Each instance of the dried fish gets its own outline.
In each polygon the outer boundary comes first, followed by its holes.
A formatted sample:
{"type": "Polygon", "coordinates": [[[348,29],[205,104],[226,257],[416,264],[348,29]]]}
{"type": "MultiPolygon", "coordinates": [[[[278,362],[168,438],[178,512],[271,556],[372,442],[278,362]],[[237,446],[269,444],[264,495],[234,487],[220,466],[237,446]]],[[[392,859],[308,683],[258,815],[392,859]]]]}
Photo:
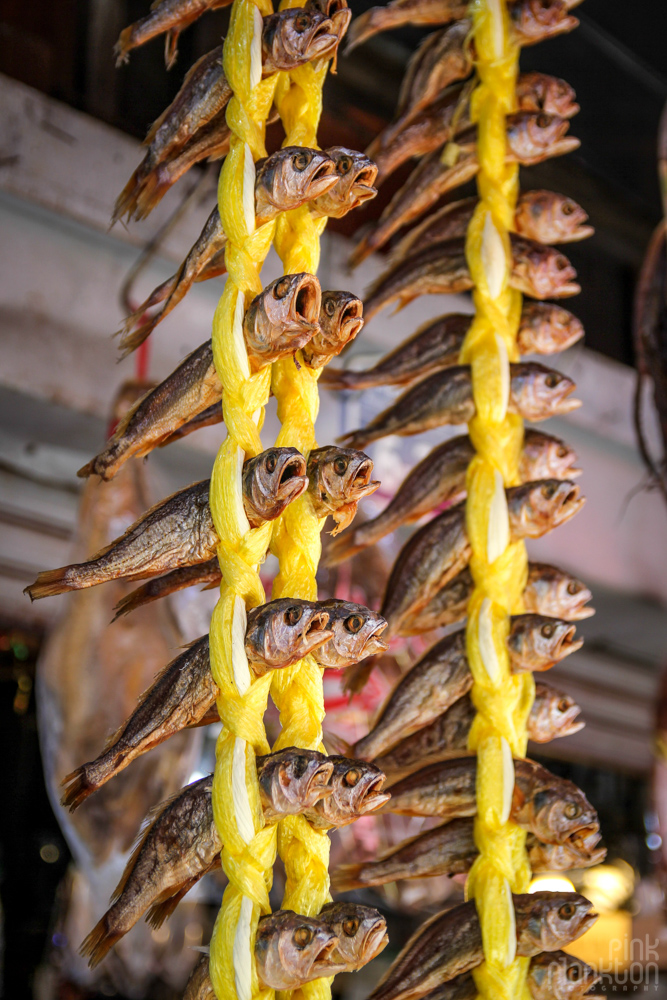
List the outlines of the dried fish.
{"type": "MultiPolygon", "coordinates": [[[[455,313],[427,321],[410,337],[371,368],[363,371],[325,368],[320,378],[320,384],[330,389],[362,389],[388,385],[408,385],[434,372],[457,364],[461,347],[472,320],[472,315],[455,313]]],[[[581,322],[561,306],[548,303],[524,302],[518,334],[518,346],[521,354],[552,354],[564,350],[582,338],[584,332],[581,322]]]]}
{"type": "Polygon", "coordinates": [[[149,14],[124,29],[114,47],[117,66],[129,61],[129,52],[165,32],[165,62],[167,69],[172,69],[178,55],[177,44],[180,33],[207,11],[219,9],[229,5],[232,0],[157,0],[151,6],[149,14]]]}
{"type": "Polygon", "coordinates": [[[255,608],[248,612],[248,619],[245,648],[250,662],[255,672],[260,675],[270,670],[291,666],[332,638],[334,633],[329,624],[329,614],[322,606],[322,602],[314,602],[291,598],[281,598],[255,608]]]}
{"type": "Polygon", "coordinates": [[[388,648],[388,644],[381,636],[387,624],[382,616],[364,606],[337,599],[328,599],[317,604],[328,614],[327,628],[333,632],[333,636],[314,651],[314,657],[321,666],[340,670],[388,648]]]}
{"type": "MultiPolygon", "coordinates": [[[[472,179],[479,169],[475,128],[456,136],[456,158],[452,166],[443,162],[440,150],[423,159],[385,209],[374,229],[361,240],[350,257],[350,265],[356,266],[371,253],[381,248],[399,229],[420,216],[439,200],[441,196],[472,179]]],[[[507,139],[506,163],[517,162],[525,166],[533,165],[555,156],[563,155],[576,149],[580,144],[576,138],[565,135],[569,127],[569,120],[560,117],[543,113],[520,112],[509,116],[506,121],[507,139]]]]}
{"type": "Polygon", "coordinates": [[[360,817],[376,811],[389,801],[390,793],[381,791],[385,781],[385,775],[377,766],[367,761],[357,760],[346,756],[332,755],[327,758],[334,766],[334,772],[330,782],[333,789],[332,795],[319,801],[310,809],[305,811],[304,815],[315,829],[325,830],[348,825],[360,817]]]}
{"type": "Polygon", "coordinates": [[[336,525],[331,534],[336,535],[351,523],[355,516],[358,502],[376,491],[380,485],[380,481],[371,480],[373,469],[373,461],[362,452],[352,449],[346,449],[335,446],[329,446],[312,450],[309,454],[307,466],[308,487],[307,492],[312,510],[318,518],[323,518],[332,515],[336,525]]]}
{"type": "MultiPolygon", "coordinates": [[[[128,528],[125,533],[85,562],[40,573],[35,583],[24,590],[32,600],[98,585],[113,579],[139,580],[162,574],[166,571],[209,561],[215,555],[219,541],[212,518],[209,502],[210,480],[204,480],[179,491],[159,502],[128,528]]],[[[294,448],[272,448],[244,463],[243,480],[244,510],[251,526],[256,527],[279,516],[285,508],[307,488],[305,459],[294,448]]]]}
{"type": "MultiPolygon", "coordinates": [[[[333,566],[358,553],[403,525],[412,523],[444,504],[460,503],[466,493],[466,473],[475,451],[469,437],[465,435],[451,439],[436,447],[409,473],[388,505],[378,516],[347,532],[327,549],[324,559],[324,565],[333,566]]],[[[573,450],[558,438],[530,428],[525,432],[523,450],[520,462],[520,481],[526,482],[549,478],[575,478],[581,471],[573,467],[578,458],[573,450]]]]}
{"type": "Polygon", "coordinates": [[[326,153],[334,162],[337,182],[330,190],[314,199],[311,205],[311,211],[315,217],[342,218],[349,212],[375,197],[377,193],[375,182],[377,174],[377,165],[367,156],[357,151],[341,146],[327,148],[326,153]]]}
{"type": "MultiPolygon", "coordinates": [[[[207,220],[200,235],[177,272],[155,289],[147,299],[128,317],[119,333],[123,358],[143,342],[159,322],[166,317],[185,296],[194,283],[224,274],[227,270],[224,258],[227,240],[216,205],[207,220]],[[149,319],[144,318],[147,312],[162,305],[149,319]]],[[[267,158],[256,162],[255,195],[256,224],[260,226],[270,221],[282,212],[296,208],[331,189],[338,182],[334,162],[323,152],[302,147],[285,147],[267,158]]]]}
{"type": "MultiPolygon", "coordinates": [[[[401,550],[394,564],[386,587],[381,613],[388,622],[388,635],[395,635],[402,629],[407,619],[422,611],[433,597],[468,564],[471,552],[465,522],[465,504],[460,504],[445,511],[423,527],[408,540],[401,550]]],[[[571,518],[581,509],[585,501],[574,481],[549,479],[506,489],[511,540],[540,537],[571,518]]]]}
{"type": "Polygon", "coordinates": [[[350,972],[359,970],[371,961],[385,948],[389,941],[385,918],[374,908],[351,902],[332,902],[324,905],[317,917],[326,923],[337,937],[338,941],[322,970],[322,976],[331,975],[334,967],[340,972],[350,972]]]}
{"type": "MultiPolygon", "coordinates": [[[[454,366],[436,373],[409,388],[389,407],[376,416],[366,427],[345,434],[339,439],[352,447],[361,448],[379,439],[390,435],[409,436],[448,424],[468,423],[475,413],[470,366],[454,366]]],[[[538,363],[526,362],[510,365],[510,389],[508,410],[534,422],[570,412],[581,405],[580,401],[569,397],[577,386],[570,378],[538,363]]]]}
{"type": "Polygon", "coordinates": [[[258,979],[262,986],[277,990],[292,990],[325,974],[323,970],[332,966],[331,957],[338,940],[330,926],[318,917],[306,917],[287,910],[278,910],[260,919],[255,944],[255,956],[258,979]]]}
{"type": "Polygon", "coordinates": [[[303,349],[302,356],[305,363],[309,368],[320,369],[324,366],[357,336],[363,326],[363,303],[357,296],[345,291],[330,291],[322,292],[322,304],[320,312],[320,328],[303,349]]]}

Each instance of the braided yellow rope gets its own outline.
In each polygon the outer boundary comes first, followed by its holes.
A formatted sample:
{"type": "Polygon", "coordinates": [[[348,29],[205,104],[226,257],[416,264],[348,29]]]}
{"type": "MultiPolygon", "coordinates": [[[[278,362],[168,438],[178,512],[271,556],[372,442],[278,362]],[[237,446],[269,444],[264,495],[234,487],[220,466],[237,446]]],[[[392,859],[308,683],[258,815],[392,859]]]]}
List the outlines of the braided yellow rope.
{"type": "MultiPolygon", "coordinates": [[[[316,915],[329,898],[329,839],[326,833],[314,830],[302,816],[287,817],[279,823],[278,850],[284,862],[287,878],[283,906],[308,915],[316,915]]],[[[320,534],[323,522],[313,514],[306,496],[289,506],[273,527],[272,550],[279,560],[279,572],[273,584],[272,597],[290,596],[313,600],[317,598],[316,573],[321,551],[320,534]]],[[[309,656],[291,668],[275,672],[271,689],[272,697],[280,711],[282,731],[274,749],[293,745],[322,751],[322,722],[324,715],[322,668],[309,656]]],[[[282,425],[276,445],[296,447],[306,458],[316,444],[314,425],[319,407],[317,380],[319,374],[302,365],[298,369],[292,357],[273,364],[272,388],[278,404],[278,415],[282,425]]],[[[302,145],[317,149],[317,129],[322,109],[322,89],[328,65],[306,64],[288,74],[281,74],[275,99],[286,133],[285,145],[302,145]]],[[[307,205],[280,216],[276,225],[275,245],[286,273],[308,272],[316,274],[320,253],[319,239],[327,219],[313,219],[307,205]]],[[[330,980],[320,979],[297,991],[312,1000],[328,1000],[331,994],[330,980]]],[[[282,7],[297,6],[298,2],[289,0],[282,7]]]]}
{"type": "Polygon", "coordinates": [[[524,543],[509,543],[509,525],[504,486],[518,484],[518,462],[523,439],[522,420],[506,412],[509,392],[509,362],[518,359],[516,340],[522,297],[508,286],[511,255],[509,240],[518,190],[518,167],[505,165],[505,116],[514,110],[518,49],[512,39],[505,0],[474,0],[471,6],[479,83],[472,97],[473,120],[477,122],[480,169],[477,181],[480,199],[468,231],[466,253],[474,283],[475,318],[463,346],[461,361],[472,366],[476,415],[468,428],[477,453],[468,470],[467,524],[472,547],[471,571],[476,585],[468,611],[467,646],[474,682],[472,697],[477,710],[468,745],[478,757],[476,841],[480,854],[470,873],[468,892],[475,900],[482,927],[485,962],[473,975],[480,995],[491,1000],[516,1000],[529,997],[526,985],[527,959],[516,959],[515,920],[511,892],[527,892],[530,876],[524,832],[508,820],[514,778],[512,756],[526,755],[526,721],[535,694],[532,675],[511,676],[506,643],[509,627],[508,615],[521,610],[521,596],[527,577],[527,558],[524,543]]]}
{"type": "Polygon", "coordinates": [[[214,819],[223,843],[222,864],[229,881],[211,940],[210,973],[217,1000],[248,1000],[273,993],[259,990],[254,958],[254,941],[259,915],[271,911],[268,898],[276,849],[275,826],[264,827],[254,756],[269,752],[263,721],[269,691],[270,674],[256,680],[250,671],[244,649],[246,609],[264,603],[265,597],[257,571],[270,541],[271,523],[251,530],[243,508],[241,474],[244,455],[254,456],[263,450],[258,429],[270,389],[269,367],[251,377],[242,329],[244,312],[251,299],[262,290],[259,271],[273,238],[275,222],[255,229],[253,161],[264,155],[264,123],[272,103],[277,76],[261,79],[261,16],[272,12],[270,0],[235,0],[223,53],[224,69],[234,93],[226,112],[231,131],[230,150],[221,170],[218,197],[220,215],[228,240],[226,251],[227,281],[213,321],[213,351],[216,368],[223,385],[223,413],[228,435],[216,458],[211,479],[210,504],[220,542],[218,554],[224,582],[210,625],[210,649],[212,674],[221,691],[217,706],[224,725],[217,744],[213,791],[214,819]]]}

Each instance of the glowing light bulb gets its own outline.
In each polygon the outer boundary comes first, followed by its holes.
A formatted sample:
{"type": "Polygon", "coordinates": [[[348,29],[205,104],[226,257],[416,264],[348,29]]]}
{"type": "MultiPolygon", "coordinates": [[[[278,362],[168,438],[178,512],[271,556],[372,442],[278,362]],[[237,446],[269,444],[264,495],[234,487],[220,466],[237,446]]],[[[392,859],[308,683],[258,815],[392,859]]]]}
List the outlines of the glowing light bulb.
{"type": "Polygon", "coordinates": [[[529,888],[529,893],[534,893],[542,891],[573,892],[576,891],[572,882],[565,876],[561,874],[551,873],[545,873],[534,878],[531,882],[529,888]]]}

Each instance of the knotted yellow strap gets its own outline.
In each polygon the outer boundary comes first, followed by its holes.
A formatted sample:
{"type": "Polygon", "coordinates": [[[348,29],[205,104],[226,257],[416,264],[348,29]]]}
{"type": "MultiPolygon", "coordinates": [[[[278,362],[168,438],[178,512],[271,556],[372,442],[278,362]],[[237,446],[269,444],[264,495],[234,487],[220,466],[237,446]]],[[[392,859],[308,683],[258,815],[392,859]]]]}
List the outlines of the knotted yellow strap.
{"type": "Polygon", "coordinates": [[[471,9],[479,84],[472,95],[471,114],[478,127],[479,172],[477,182],[480,199],[467,233],[466,254],[474,284],[475,317],[462,348],[461,363],[471,364],[476,414],[468,428],[477,454],[468,469],[466,517],[472,549],[471,567],[475,588],[468,609],[467,646],[474,682],[471,696],[477,711],[468,744],[477,754],[477,815],[474,835],[480,853],[470,873],[467,892],[475,901],[481,922],[485,963],[473,972],[480,996],[493,1000],[527,1000],[527,959],[516,959],[515,920],[511,892],[527,892],[530,878],[524,831],[509,820],[514,774],[512,756],[525,756],[527,740],[526,723],[535,693],[532,674],[511,676],[507,646],[510,614],[520,612],[527,575],[527,557],[524,543],[510,543],[505,487],[519,483],[518,464],[523,441],[523,421],[507,412],[510,385],[509,362],[518,360],[517,337],[522,297],[508,286],[511,258],[509,237],[518,191],[518,166],[505,164],[506,132],[505,117],[515,109],[515,83],[518,66],[518,48],[512,37],[505,0],[474,0],[471,9]]]}
{"type": "Polygon", "coordinates": [[[254,757],[269,752],[263,721],[270,685],[270,674],[257,680],[250,670],[244,648],[247,609],[266,600],[257,570],[270,542],[271,524],[251,529],[244,511],[241,480],[243,460],[262,451],[259,429],[270,388],[270,368],[251,376],[243,333],[243,317],[250,300],[261,291],[260,268],[273,239],[275,222],[256,228],[254,206],[255,160],[266,154],[264,146],[265,121],[273,101],[277,75],[262,80],[261,47],[262,16],[273,12],[270,0],[235,0],[223,53],[224,70],[233,92],[226,115],[231,130],[230,149],[221,171],[218,193],[219,212],[228,240],[225,257],[228,276],[214,319],[212,337],[215,366],[223,386],[223,413],[228,435],[216,458],[211,479],[210,506],[220,542],[218,552],[222,575],[221,593],[210,623],[211,672],[220,690],[218,707],[223,726],[217,745],[213,789],[213,816],[223,844],[222,864],[229,881],[213,933],[210,950],[210,975],[218,1000],[248,1000],[273,994],[259,988],[254,959],[254,942],[259,915],[270,911],[269,893],[276,850],[276,826],[264,826],[254,757]]]}
{"type": "MultiPolygon", "coordinates": [[[[278,850],[285,865],[287,882],[282,906],[310,916],[318,913],[329,898],[329,842],[327,833],[314,830],[303,817],[289,817],[278,824],[278,850]]],[[[279,571],[272,588],[272,598],[288,596],[309,599],[317,599],[316,573],[321,551],[320,533],[324,521],[315,517],[305,495],[289,506],[273,528],[272,550],[279,560],[279,571]]],[[[324,709],[322,670],[310,655],[291,668],[274,672],[271,694],[280,711],[282,731],[274,749],[292,745],[321,750],[324,709]]],[[[317,384],[318,374],[290,357],[273,364],[272,386],[282,427],[276,445],[295,447],[306,457],[316,445],[314,425],[319,407],[317,384]]],[[[290,73],[281,73],[274,98],[286,132],[285,145],[302,145],[317,149],[317,130],[322,108],[322,88],[328,67],[328,63],[304,65],[290,73]]],[[[314,219],[306,205],[280,216],[276,225],[275,245],[286,273],[317,272],[320,253],[319,240],[327,219],[314,219]]],[[[320,979],[294,992],[312,1000],[328,1000],[331,994],[330,980],[320,979]]],[[[298,0],[281,4],[281,8],[299,6],[298,0]]]]}

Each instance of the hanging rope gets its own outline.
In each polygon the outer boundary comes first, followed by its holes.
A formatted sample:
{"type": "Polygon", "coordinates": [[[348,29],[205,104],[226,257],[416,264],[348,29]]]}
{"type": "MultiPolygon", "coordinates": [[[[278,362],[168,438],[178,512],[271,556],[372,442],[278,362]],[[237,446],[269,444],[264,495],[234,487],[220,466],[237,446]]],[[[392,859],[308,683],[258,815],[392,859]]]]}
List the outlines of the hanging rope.
{"type": "Polygon", "coordinates": [[[258,679],[250,671],[244,648],[247,609],[266,602],[257,567],[266,554],[271,532],[271,523],[251,530],[243,508],[241,472],[244,459],[262,452],[259,430],[270,388],[270,367],[251,376],[243,334],[243,317],[250,300],[261,291],[260,268],[272,242],[275,222],[256,228],[254,208],[255,160],[266,155],[264,144],[265,122],[272,103],[278,75],[262,80],[261,42],[262,16],[273,12],[270,0],[235,0],[223,52],[224,71],[234,92],[225,115],[231,130],[230,148],[221,171],[218,193],[219,212],[228,240],[225,256],[228,277],[213,320],[213,356],[223,387],[223,413],[228,435],[216,458],[211,478],[210,507],[220,542],[218,554],[223,580],[210,625],[211,672],[220,690],[218,708],[223,726],[217,745],[213,789],[213,816],[223,844],[222,865],[229,881],[212,936],[210,952],[210,973],[217,1000],[246,1000],[271,993],[260,990],[255,969],[254,942],[259,915],[270,912],[269,898],[276,847],[275,826],[264,826],[254,756],[270,751],[263,723],[270,683],[270,673],[258,679]]]}
{"type": "MultiPolygon", "coordinates": [[[[283,906],[305,915],[316,915],[329,898],[329,840],[326,833],[314,830],[302,816],[287,817],[279,823],[278,850],[284,862],[287,879],[283,906]]],[[[321,551],[320,534],[323,522],[314,515],[306,498],[302,497],[291,505],[274,525],[272,550],[279,560],[279,572],[273,584],[272,598],[289,596],[312,600],[317,598],[316,573],[321,551]]],[[[271,694],[280,711],[282,731],[274,750],[293,745],[322,751],[322,722],[324,715],[322,670],[310,655],[290,669],[274,672],[271,694]]],[[[319,373],[288,358],[273,364],[272,388],[278,404],[278,414],[282,427],[277,439],[277,446],[294,446],[306,457],[316,445],[314,425],[319,407],[317,381],[319,373]]],[[[303,145],[317,149],[317,130],[322,108],[322,89],[328,66],[325,62],[320,65],[307,64],[280,76],[275,99],[286,134],[285,145],[303,145]]],[[[286,273],[317,272],[320,254],[319,240],[327,219],[314,219],[305,205],[279,217],[276,228],[275,245],[286,273]]],[[[306,985],[298,992],[313,1000],[327,1000],[331,993],[330,980],[322,979],[306,985]]],[[[282,7],[298,6],[298,2],[287,2],[282,7]]]]}
{"type": "Polygon", "coordinates": [[[474,284],[475,317],[462,349],[461,363],[471,364],[476,413],[468,429],[477,453],[468,470],[466,516],[473,553],[470,566],[475,585],[468,612],[467,647],[474,680],[472,696],[477,712],[469,739],[469,748],[477,753],[477,812],[475,838],[480,854],[470,873],[467,892],[475,900],[482,928],[485,963],[473,973],[479,994],[489,1000],[516,1000],[529,997],[526,982],[528,959],[515,959],[516,937],[512,892],[527,892],[530,878],[524,831],[508,821],[514,780],[512,757],[526,755],[526,722],[534,697],[533,674],[511,676],[506,642],[509,630],[509,615],[522,610],[521,596],[527,579],[527,557],[524,543],[510,543],[505,487],[519,483],[518,462],[523,440],[522,419],[507,413],[509,390],[509,363],[519,358],[516,340],[522,297],[508,285],[511,256],[508,232],[512,228],[518,189],[518,166],[505,164],[506,133],[505,116],[515,110],[515,84],[518,65],[518,47],[512,38],[505,0],[475,0],[471,7],[479,84],[472,96],[471,113],[477,124],[480,169],[477,182],[480,200],[468,229],[466,253],[474,284]]]}

